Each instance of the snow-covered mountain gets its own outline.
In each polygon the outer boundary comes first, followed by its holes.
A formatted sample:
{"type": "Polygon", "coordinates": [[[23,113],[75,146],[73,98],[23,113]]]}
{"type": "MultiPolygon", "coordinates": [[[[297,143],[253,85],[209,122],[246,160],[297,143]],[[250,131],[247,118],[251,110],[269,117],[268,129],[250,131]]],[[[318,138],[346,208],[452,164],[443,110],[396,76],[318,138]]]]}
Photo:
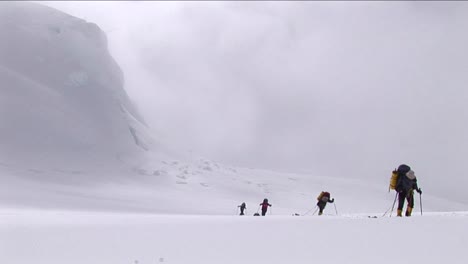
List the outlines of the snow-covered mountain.
{"type": "Polygon", "coordinates": [[[149,149],[148,138],[145,137],[145,124],[124,90],[124,79],[122,71],[108,52],[106,36],[97,25],[68,15],[62,12],[39,4],[23,2],[2,2],[0,6],[0,76],[1,83],[0,92],[0,162],[4,164],[17,165],[21,164],[37,168],[44,167],[54,167],[58,169],[73,170],[88,166],[104,166],[108,163],[119,163],[128,159],[137,157],[149,149]]]}

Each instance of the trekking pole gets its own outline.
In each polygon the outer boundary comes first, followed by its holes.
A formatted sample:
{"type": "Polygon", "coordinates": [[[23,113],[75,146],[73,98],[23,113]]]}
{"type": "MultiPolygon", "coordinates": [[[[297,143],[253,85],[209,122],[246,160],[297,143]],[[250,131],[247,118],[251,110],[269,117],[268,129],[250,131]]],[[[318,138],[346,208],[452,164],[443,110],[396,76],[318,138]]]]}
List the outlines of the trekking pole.
{"type": "Polygon", "coordinates": [[[383,217],[391,210],[392,206],[390,206],[384,213],[382,216],[383,217]]]}
{"type": "Polygon", "coordinates": [[[334,206],[335,210],[337,216],[338,214],[336,206],[336,203],[334,201],[333,205],[334,203],[334,206]]]}
{"type": "Polygon", "coordinates": [[[398,192],[396,192],[394,201],[392,207],[389,217],[391,217],[392,214],[394,209],[394,206],[396,202],[398,194],[398,192]]]}
{"type": "Polygon", "coordinates": [[[312,208],[310,209],[304,213],[300,215],[303,216],[304,216],[314,209],[315,208],[312,208]]]}
{"type": "Polygon", "coordinates": [[[316,206],[312,208],[306,212],[301,215],[305,216],[306,215],[311,211],[317,207],[318,206],[316,206]]]}
{"type": "MultiPolygon", "coordinates": [[[[395,198],[393,205],[386,210],[382,216],[383,218],[391,209],[393,212],[394,204],[395,204],[398,193],[396,193],[395,198]]],[[[390,215],[391,217],[391,214],[390,215]]]]}
{"type": "Polygon", "coordinates": [[[423,215],[422,202],[422,198],[420,197],[422,197],[421,193],[419,193],[420,199],[420,203],[421,217],[423,215]]]}
{"type": "Polygon", "coordinates": [[[316,206],[316,209],[312,215],[312,216],[315,215],[316,211],[317,212],[319,208],[320,207],[316,206]]]}

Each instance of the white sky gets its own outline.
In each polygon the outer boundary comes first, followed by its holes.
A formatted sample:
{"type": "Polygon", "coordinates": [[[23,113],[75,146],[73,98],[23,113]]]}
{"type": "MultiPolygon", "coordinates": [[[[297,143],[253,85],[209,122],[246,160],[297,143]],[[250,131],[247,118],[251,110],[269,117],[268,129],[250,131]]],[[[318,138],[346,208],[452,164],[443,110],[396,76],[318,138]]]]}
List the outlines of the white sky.
{"type": "Polygon", "coordinates": [[[127,91],[151,127],[166,141],[212,159],[235,165],[295,172],[301,171],[344,177],[389,178],[390,170],[402,163],[408,163],[415,171],[423,188],[427,186],[453,192],[454,196],[463,194],[459,183],[468,184],[464,173],[468,169],[464,161],[468,154],[467,107],[468,55],[467,51],[468,3],[464,2],[269,2],[87,2],[46,2],[46,4],[98,24],[108,34],[110,51],[125,72],[127,91]]]}

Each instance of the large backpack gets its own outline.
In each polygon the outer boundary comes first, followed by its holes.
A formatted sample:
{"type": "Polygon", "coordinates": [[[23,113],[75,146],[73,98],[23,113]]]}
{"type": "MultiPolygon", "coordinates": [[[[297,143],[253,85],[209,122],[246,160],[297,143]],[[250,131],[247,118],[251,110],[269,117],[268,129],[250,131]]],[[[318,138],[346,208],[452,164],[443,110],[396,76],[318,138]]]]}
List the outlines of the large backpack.
{"type": "Polygon", "coordinates": [[[390,180],[389,189],[389,193],[390,191],[391,190],[395,190],[398,182],[398,172],[396,169],[392,171],[392,174],[390,180]]]}
{"type": "Polygon", "coordinates": [[[390,193],[390,190],[396,190],[399,178],[399,175],[404,175],[411,170],[410,166],[409,166],[405,164],[402,164],[398,167],[399,168],[392,171],[392,175],[390,179],[389,190],[390,193]]]}
{"type": "Polygon", "coordinates": [[[327,202],[330,198],[330,193],[328,192],[322,191],[317,198],[318,201],[327,202]]]}

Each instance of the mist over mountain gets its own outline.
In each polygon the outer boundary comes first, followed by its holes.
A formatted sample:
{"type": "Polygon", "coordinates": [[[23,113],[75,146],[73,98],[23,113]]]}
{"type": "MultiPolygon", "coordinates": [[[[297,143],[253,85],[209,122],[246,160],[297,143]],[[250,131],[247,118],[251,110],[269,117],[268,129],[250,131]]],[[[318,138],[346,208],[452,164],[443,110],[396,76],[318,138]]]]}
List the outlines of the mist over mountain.
{"type": "Polygon", "coordinates": [[[68,13],[98,23],[108,35],[110,50],[125,72],[128,93],[144,115],[148,125],[164,135],[170,144],[185,147],[212,159],[239,166],[327,176],[363,179],[384,184],[395,167],[405,162],[414,168],[424,190],[466,201],[466,193],[462,187],[468,184],[468,178],[464,175],[468,167],[463,160],[468,154],[468,127],[461,121],[466,119],[468,94],[464,86],[468,79],[466,74],[468,55],[465,51],[468,39],[464,33],[468,25],[468,2],[390,2],[300,2],[187,2],[61,2],[53,1],[45,3],[68,13]]]}
{"type": "Polygon", "coordinates": [[[5,164],[13,164],[40,167],[79,168],[85,166],[107,166],[137,159],[149,148],[148,138],[145,137],[146,124],[124,90],[124,76],[120,68],[109,53],[106,36],[98,26],[49,7],[34,3],[20,2],[1,2],[0,7],[0,77],[1,82],[0,93],[0,163],[5,164]]]}

